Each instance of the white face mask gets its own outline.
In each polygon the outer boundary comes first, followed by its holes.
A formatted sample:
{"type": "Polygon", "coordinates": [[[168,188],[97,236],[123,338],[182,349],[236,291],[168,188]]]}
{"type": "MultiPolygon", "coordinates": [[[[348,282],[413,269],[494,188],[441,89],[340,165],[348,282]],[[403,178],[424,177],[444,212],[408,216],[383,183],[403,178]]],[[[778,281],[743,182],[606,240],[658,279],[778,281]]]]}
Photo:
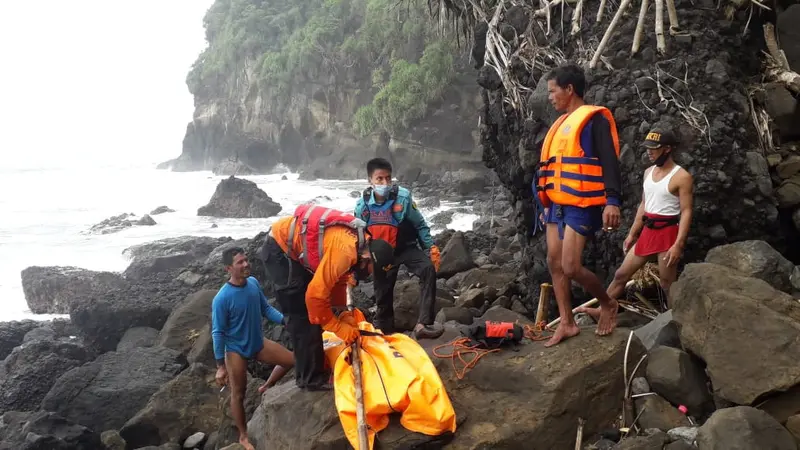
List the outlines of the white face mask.
{"type": "Polygon", "coordinates": [[[383,197],[387,196],[392,186],[388,185],[373,185],[373,190],[376,195],[383,197]]]}

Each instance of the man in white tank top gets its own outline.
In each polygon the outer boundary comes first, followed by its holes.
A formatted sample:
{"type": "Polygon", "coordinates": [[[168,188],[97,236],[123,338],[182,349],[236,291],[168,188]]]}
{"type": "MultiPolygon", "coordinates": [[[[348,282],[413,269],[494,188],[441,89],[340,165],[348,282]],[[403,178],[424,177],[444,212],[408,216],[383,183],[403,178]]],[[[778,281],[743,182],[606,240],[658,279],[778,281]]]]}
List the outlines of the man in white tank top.
{"type": "MultiPolygon", "coordinates": [[[[608,295],[615,300],[624,294],[626,284],[639,269],[650,259],[657,256],[661,285],[666,294],[677,277],[677,265],[683,253],[692,217],[693,191],[693,179],[690,173],[674,162],[671,154],[679,143],[673,133],[665,129],[655,128],[647,135],[644,146],[653,165],[645,170],[642,199],[633,224],[623,244],[623,250],[626,254],[624,261],[615,274],[614,279],[607,289],[608,295]]],[[[599,308],[589,308],[581,307],[576,311],[591,314],[595,319],[599,318],[599,308]]]]}

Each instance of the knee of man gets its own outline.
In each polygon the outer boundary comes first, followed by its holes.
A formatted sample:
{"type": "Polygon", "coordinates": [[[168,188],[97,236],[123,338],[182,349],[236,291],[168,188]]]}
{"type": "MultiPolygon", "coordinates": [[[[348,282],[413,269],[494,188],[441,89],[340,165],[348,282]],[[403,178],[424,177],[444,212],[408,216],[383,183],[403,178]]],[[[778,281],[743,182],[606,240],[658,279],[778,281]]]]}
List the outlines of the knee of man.
{"type": "Polygon", "coordinates": [[[549,253],[547,255],[547,264],[551,271],[561,271],[561,266],[562,266],[560,258],[559,259],[556,255],[549,253]]]}
{"type": "Polygon", "coordinates": [[[581,268],[581,264],[579,260],[574,260],[570,258],[565,260],[561,262],[562,270],[565,276],[569,278],[573,278],[579,273],[581,268]]]}
{"type": "Polygon", "coordinates": [[[632,275],[625,271],[621,268],[620,268],[616,271],[615,272],[614,277],[614,281],[621,282],[627,282],[628,280],[632,275]]]}

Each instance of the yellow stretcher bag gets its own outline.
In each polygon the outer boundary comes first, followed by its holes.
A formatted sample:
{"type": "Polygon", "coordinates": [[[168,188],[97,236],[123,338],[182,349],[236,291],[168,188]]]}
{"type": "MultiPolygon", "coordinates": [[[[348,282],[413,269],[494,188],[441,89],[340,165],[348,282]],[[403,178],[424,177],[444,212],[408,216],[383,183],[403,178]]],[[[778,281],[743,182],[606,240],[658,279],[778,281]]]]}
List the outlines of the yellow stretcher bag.
{"type": "MultiPolygon", "coordinates": [[[[401,413],[400,425],[411,431],[433,436],[456,431],[456,415],[449,398],[437,371],[424,349],[410,337],[399,333],[387,335],[377,332],[359,310],[353,310],[362,332],[360,339],[360,357],[362,368],[363,395],[369,438],[369,450],[373,450],[375,434],[388,426],[390,413],[401,413]]],[[[349,357],[352,349],[333,333],[324,332],[323,336],[326,359],[334,372],[335,404],[347,438],[353,447],[358,450],[358,438],[356,411],[355,380],[349,357]]]]}

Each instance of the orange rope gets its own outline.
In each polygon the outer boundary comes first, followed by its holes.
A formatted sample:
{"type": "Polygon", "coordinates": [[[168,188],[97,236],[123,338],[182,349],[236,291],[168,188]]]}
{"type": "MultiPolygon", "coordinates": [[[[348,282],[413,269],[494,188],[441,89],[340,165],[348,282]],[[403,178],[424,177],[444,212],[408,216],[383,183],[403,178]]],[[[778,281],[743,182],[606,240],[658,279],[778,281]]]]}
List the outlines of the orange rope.
{"type": "MultiPolygon", "coordinates": [[[[481,358],[490,353],[499,352],[501,348],[493,349],[483,349],[476,346],[469,345],[470,339],[465,337],[456,338],[449,342],[434,347],[432,351],[433,355],[440,358],[447,358],[451,359],[454,372],[459,380],[463,379],[467,371],[474,367],[481,358]],[[452,347],[452,351],[448,353],[443,353],[438,350],[446,347],[452,347]],[[459,369],[456,364],[456,358],[462,363],[462,367],[459,369]]],[[[545,335],[545,332],[552,332],[553,330],[547,327],[546,322],[541,321],[533,326],[529,325],[523,325],[524,337],[533,341],[542,341],[550,338],[550,335],[545,335]]]]}

